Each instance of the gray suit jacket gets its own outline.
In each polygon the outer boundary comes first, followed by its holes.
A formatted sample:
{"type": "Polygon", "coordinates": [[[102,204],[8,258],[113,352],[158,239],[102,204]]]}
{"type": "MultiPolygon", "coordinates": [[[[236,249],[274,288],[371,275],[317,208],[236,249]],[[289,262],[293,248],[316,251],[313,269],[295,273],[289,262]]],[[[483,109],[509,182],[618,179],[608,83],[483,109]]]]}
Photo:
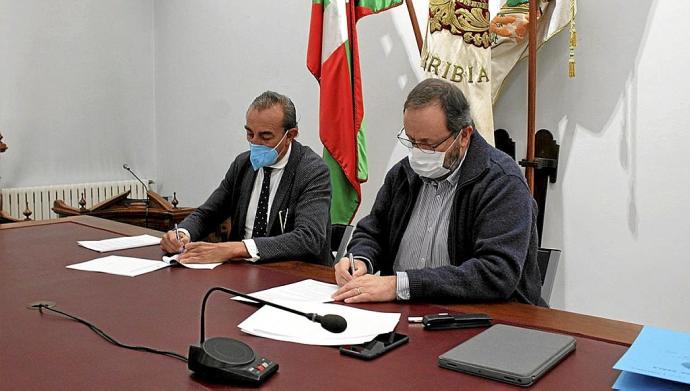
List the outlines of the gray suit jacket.
{"type": "MultiPolygon", "coordinates": [[[[308,147],[293,140],[291,153],[273,202],[268,220],[267,237],[254,238],[261,261],[278,260],[301,260],[314,263],[331,264],[330,245],[330,199],[331,193],[329,171],[324,161],[308,147]],[[277,211],[282,211],[283,216],[288,215],[284,233],[282,233],[277,211]]],[[[230,216],[232,227],[229,240],[235,241],[243,239],[246,216],[256,211],[247,211],[256,173],[251,166],[248,151],[239,155],[231,165],[219,186],[210,196],[207,201],[181,222],[178,226],[189,230],[192,240],[199,240],[211,232],[222,222],[230,216]]]]}

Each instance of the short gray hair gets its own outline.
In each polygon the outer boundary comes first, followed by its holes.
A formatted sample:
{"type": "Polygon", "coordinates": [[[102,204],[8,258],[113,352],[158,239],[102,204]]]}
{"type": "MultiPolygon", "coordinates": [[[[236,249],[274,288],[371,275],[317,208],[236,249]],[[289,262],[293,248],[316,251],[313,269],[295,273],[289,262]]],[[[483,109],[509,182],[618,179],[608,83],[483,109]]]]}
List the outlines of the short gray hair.
{"type": "Polygon", "coordinates": [[[446,116],[446,124],[453,134],[457,134],[465,127],[474,125],[470,112],[470,106],[463,94],[457,87],[449,82],[439,79],[429,78],[419,83],[409,94],[404,105],[404,111],[410,108],[421,108],[435,104],[439,104],[446,116]]]}
{"type": "Polygon", "coordinates": [[[296,110],[294,105],[290,98],[284,95],[271,91],[265,91],[254,99],[250,105],[250,109],[255,109],[260,111],[271,108],[276,105],[280,105],[283,110],[283,121],[282,125],[285,131],[297,127],[296,110]]]}

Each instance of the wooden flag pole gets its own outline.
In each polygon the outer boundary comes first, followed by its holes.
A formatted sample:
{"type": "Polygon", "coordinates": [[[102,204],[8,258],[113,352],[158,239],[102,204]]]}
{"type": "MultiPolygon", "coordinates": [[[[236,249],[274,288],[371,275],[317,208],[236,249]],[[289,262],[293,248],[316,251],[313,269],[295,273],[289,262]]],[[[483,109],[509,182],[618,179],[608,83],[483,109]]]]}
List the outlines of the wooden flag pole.
{"type": "Polygon", "coordinates": [[[416,14],[412,0],[405,0],[405,1],[412,26],[415,36],[418,48],[420,55],[421,55],[423,43],[421,33],[416,14]]]}
{"type": "MultiPolygon", "coordinates": [[[[538,25],[537,20],[537,11],[538,1],[532,0],[529,3],[529,22],[528,45],[528,107],[527,130],[527,162],[535,162],[535,132],[536,102],[536,82],[537,56],[537,29],[538,25]]],[[[525,174],[530,190],[534,195],[534,166],[528,164],[525,168],[525,174]]]]}
{"type": "MultiPolygon", "coordinates": [[[[0,153],[2,153],[6,151],[7,149],[7,144],[3,143],[2,140],[2,133],[0,133],[0,153]]],[[[2,214],[2,198],[0,195],[0,214],[2,214]]],[[[1,215],[0,218],[2,217],[1,215]]]]}

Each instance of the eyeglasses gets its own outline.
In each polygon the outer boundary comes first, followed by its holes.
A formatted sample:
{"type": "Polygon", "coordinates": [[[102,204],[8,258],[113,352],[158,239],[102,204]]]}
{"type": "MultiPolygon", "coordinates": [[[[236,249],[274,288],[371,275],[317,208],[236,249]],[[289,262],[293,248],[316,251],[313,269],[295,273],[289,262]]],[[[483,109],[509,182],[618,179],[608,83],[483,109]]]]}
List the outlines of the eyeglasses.
{"type": "Polygon", "coordinates": [[[411,140],[407,137],[404,126],[399,132],[397,136],[398,139],[401,144],[409,149],[416,148],[421,150],[422,152],[431,154],[435,152],[436,148],[443,144],[445,142],[452,137],[460,134],[461,133],[455,134],[451,133],[451,134],[441,141],[435,144],[419,143],[411,140]]]}

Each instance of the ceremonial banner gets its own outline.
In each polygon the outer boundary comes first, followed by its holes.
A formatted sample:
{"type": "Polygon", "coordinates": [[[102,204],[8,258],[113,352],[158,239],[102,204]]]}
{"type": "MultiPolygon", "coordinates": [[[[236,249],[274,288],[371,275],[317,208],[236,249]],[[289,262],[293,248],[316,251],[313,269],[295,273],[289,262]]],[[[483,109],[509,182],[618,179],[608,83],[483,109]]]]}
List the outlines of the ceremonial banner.
{"type": "MultiPolygon", "coordinates": [[[[502,84],[509,73],[520,59],[527,57],[528,51],[529,0],[508,0],[503,2],[501,8],[497,14],[491,21],[490,29],[492,42],[491,53],[492,103],[496,101],[500,93],[502,84]]],[[[568,25],[575,13],[575,0],[538,0],[538,25],[537,44],[538,48],[568,25]]],[[[574,45],[574,37],[571,37],[571,52],[574,45]]]]}
{"type": "Polygon", "coordinates": [[[491,50],[491,42],[489,28],[489,13],[488,0],[429,0],[429,18],[421,58],[421,66],[429,77],[440,78],[456,84],[464,94],[470,104],[471,112],[476,128],[487,141],[493,145],[493,118],[491,94],[492,75],[491,50]]]}
{"type": "Polygon", "coordinates": [[[324,148],[323,157],[330,169],[332,191],[331,214],[331,222],[335,224],[349,224],[358,209],[361,198],[360,183],[366,182],[368,175],[362,92],[357,42],[356,23],[361,17],[379,12],[401,4],[403,0],[313,0],[311,18],[307,59],[307,67],[320,83],[319,131],[324,148]]]}

